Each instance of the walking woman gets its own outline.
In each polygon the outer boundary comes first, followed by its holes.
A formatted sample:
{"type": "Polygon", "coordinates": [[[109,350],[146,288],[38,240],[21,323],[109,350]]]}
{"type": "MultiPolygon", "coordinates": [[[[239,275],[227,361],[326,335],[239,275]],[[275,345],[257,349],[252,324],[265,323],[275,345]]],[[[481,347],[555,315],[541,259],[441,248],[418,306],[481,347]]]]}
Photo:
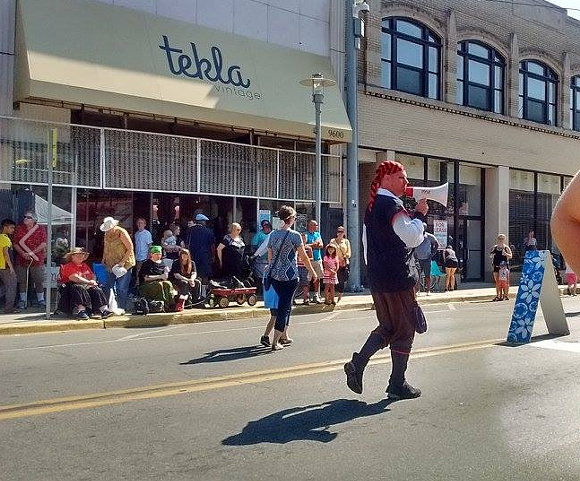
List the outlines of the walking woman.
{"type": "Polygon", "coordinates": [[[345,228],[341,225],[337,229],[336,237],[331,239],[329,245],[335,245],[339,263],[338,276],[338,283],[336,286],[337,298],[336,303],[340,302],[343,294],[345,285],[349,279],[350,271],[349,265],[351,254],[351,247],[350,242],[345,235],[345,228]]]}
{"type": "Polygon", "coordinates": [[[317,276],[305,250],[301,235],[291,228],[296,220],[296,211],[291,206],[282,206],[278,213],[278,217],[282,220],[283,224],[278,230],[273,231],[270,235],[268,247],[269,270],[267,275],[279,298],[273,341],[271,346],[272,352],[284,348],[280,342],[280,338],[289,339],[287,333],[290,317],[292,301],[298,282],[298,272],[296,254],[298,255],[312,275],[312,280],[316,280],[317,276]]]}
{"type": "Polygon", "coordinates": [[[509,269],[509,260],[513,257],[512,252],[506,241],[506,236],[503,234],[499,234],[497,238],[497,244],[493,246],[492,250],[490,252],[490,256],[492,260],[494,281],[496,286],[496,296],[492,301],[499,301],[503,299],[502,291],[500,286],[499,277],[500,264],[504,261],[509,269]]]}

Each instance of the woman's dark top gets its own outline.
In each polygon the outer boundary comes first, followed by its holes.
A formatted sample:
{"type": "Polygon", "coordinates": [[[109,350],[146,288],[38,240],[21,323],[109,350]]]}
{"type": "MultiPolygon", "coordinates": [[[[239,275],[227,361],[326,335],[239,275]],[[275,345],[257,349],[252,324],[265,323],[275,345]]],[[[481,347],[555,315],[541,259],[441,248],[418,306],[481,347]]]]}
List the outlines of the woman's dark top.
{"type": "Polygon", "coordinates": [[[179,280],[175,278],[175,274],[179,274],[185,277],[190,278],[192,273],[197,272],[195,264],[192,259],[192,271],[188,273],[186,273],[182,272],[181,267],[179,260],[173,262],[172,267],[169,274],[169,280],[173,282],[177,282],[179,280]]]}
{"type": "Polygon", "coordinates": [[[499,266],[502,261],[506,262],[506,264],[510,264],[508,262],[508,258],[503,253],[503,248],[499,248],[496,244],[492,250],[493,254],[493,266],[495,267],[499,267],[499,266]]]}
{"type": "Polygon", "coordinates": [[[226,247],[222,251],[222,276],[227,277],[234,276],[238,277],[241,274],[243,257],[245,245],[241,237],[236,240],[232,239],[229,235],[225,235],[221,243],[226,247]]]}

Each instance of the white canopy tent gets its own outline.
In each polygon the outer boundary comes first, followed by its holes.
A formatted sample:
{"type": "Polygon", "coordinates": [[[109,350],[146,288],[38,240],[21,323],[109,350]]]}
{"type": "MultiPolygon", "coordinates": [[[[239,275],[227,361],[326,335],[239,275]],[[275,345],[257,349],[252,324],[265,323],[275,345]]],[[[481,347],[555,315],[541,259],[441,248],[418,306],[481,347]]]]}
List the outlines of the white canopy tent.
{"type": "MultiPolygon", "coordinates": [[[[52,225],[62,225],[71,224],[73,218],[72,213],[65,210],[53,204],[52,209],[52,225]]],[[[35,195],[35,212],[38,218],[37,222],[44,225],[48,225],[48,202],[40,196],[35,195]]]]}

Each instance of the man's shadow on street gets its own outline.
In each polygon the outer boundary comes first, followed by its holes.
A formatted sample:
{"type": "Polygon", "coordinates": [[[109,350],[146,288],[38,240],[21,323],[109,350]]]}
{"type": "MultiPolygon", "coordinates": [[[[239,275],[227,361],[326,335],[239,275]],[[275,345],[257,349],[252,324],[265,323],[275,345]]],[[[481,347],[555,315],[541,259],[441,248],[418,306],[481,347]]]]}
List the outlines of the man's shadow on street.
{"type": "Polygon", "coordinates": [[[217,350],[205,353],[202,357],[182,362],[179,365],[185,365],[206,363],[221,362],[229,361],[248,358],[269,354],[271,350],[264,347],[255,345],[253,346],[238,347],[234,348],[217,350]]]}
{"type": "Polygon", "coordinates": [[[237,446],[264,443],[271,443],[284,444],[297,440],[308,440],[326,443],[333,441],[338,434],[329,430],[331,426],[350,421],[357,418],[372,416],[390,411],[387,407],[394,401],[386,399],[370,405],[361,401],[349,399],[339,399],[333,401],[301,407],[297,407],[284,410],[271,414],[256,421],[250,421],[239,434],[233,435],[221,441],[223,445],[237,446]]]}

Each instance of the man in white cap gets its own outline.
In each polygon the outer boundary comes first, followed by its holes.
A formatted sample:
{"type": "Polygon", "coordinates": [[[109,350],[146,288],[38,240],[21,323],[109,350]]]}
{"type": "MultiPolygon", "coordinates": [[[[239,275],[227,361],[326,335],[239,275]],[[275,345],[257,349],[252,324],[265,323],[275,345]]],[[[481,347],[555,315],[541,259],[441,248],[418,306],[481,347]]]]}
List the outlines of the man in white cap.
{"type": "Polygon", "coordinates": [[[126,230],[118,225],[120,223],[112,217],[106,217],[99,229],[105,233],[104,240],[104,248],[102,262],[106,269],[108,274],[107,280],[103,290],[109,299],[110,291],[115,286],[118,307],[125,310],[128,298],[129,285],[131,278],[131,271],[135,264],[134,246],[130,236],[126,230]]]}
{"type": "Polygon", "coordinates": [[[193,226],[189,227],[186,234],[185,243],[191,254],[192,259],[195,263],[198,275],[203,285],[202,290],[205,292],[204,288],[208,283],[209,278],[212,273],[211,268],[212,262],[215,257],[215,237],[212,231],[206,225],[210,218],[199,212],[195,217],[195,221],[193,226]]]}

